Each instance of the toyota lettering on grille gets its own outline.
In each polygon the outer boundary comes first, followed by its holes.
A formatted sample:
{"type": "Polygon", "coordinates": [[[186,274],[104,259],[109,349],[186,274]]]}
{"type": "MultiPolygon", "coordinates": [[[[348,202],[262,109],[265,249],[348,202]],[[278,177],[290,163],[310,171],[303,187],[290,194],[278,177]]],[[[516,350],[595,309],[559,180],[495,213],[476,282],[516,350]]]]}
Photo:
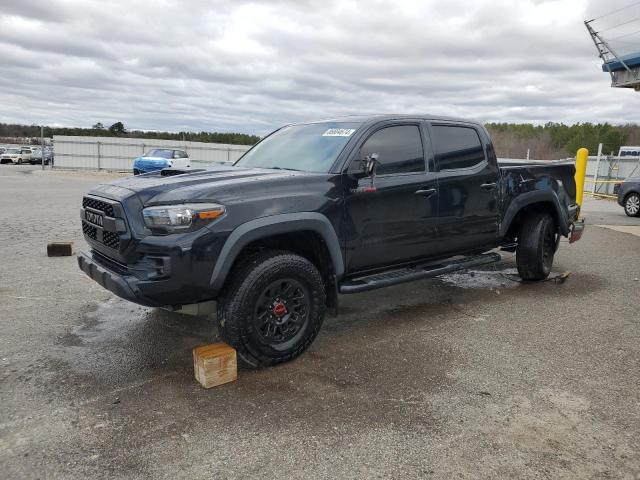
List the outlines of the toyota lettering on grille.
{"type": "Polygon", "coordinates": [[[85,213],[85,218],[88,222],[101,227],[103,226],[103,219],[102,215],[86,210],[85,213]]]}

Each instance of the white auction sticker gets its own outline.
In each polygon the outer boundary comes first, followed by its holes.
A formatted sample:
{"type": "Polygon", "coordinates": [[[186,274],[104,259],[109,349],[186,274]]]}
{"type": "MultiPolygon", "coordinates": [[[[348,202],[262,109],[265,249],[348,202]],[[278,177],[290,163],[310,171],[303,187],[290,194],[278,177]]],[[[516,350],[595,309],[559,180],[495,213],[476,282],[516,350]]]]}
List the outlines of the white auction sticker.
{"type": "Polygon", "coordinates": [[[322,136],[333,136],[348,137],[352,135],[355,131],[355,129],[346,129],[336,128],[332,128],[325,131],[322,136]]]}

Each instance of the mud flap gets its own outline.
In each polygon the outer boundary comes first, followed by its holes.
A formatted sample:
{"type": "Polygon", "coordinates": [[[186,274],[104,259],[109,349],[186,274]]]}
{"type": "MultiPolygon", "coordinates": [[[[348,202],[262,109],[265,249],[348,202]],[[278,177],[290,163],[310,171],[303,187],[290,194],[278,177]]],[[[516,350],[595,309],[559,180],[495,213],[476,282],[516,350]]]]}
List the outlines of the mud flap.
{"type": "Polygon", "coordinates": [[[585,220],[584,218],[579,221],[577,221],[572,225],[571,232],[569,238],[569,244],[573,243],[581,239],[583,233],[585,228],[585,220]]]}
{"type": "Polygon", "coordinates": [[[325,285],[326,291],[326,304],[328,312],[331,316],[337,317],[339,312],[338,289],[336,277],[333,275],[330,282],[325,285]]]}

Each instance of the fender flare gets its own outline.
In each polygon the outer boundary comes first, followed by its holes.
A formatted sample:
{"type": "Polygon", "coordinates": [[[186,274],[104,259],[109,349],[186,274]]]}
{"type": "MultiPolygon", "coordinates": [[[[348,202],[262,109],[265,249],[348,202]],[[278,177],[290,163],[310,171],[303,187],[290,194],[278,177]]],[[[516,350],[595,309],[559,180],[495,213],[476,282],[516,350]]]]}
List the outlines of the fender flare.
{"type": "Polygon", "coordinates": [[[340,279],[344,272],[344,262],[340,245],[335,229],[326,216],[315,212],[302,212],[298,213],[282,214],[258,218],[242,224],[233,230],[225,242],[214,267],[210,283],[213,290],[217,294],[222,287],[228,275],[235,260],[244,247],[256,240],[274,235],[302,231],[312,231],[318,233],[324,240],[329,252],[336,278],[340,279]]]}
{"type": "Polygon", "coordinates": [[[567,236],[570,231],[570,227],[568,217],[568,211],[562,208],[560,201],[556,192],[549,190],[537,190],[523,193],[514,198],[507,209],[504,216],[503,221],[500,226],[500,238],[504,238],[511,225],[514,218],[522,209],[532,204],[539,203],[549,203],[554,207],[559,230],[562,235],[567,236]]]}

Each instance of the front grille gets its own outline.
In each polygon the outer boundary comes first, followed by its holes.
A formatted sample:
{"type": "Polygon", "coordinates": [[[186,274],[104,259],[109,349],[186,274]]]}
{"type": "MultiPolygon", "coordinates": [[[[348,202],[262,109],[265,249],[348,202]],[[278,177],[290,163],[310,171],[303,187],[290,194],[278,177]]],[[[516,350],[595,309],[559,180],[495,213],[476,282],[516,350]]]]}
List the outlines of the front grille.
{"type": "Polygon", "coordinates": [[[125,232],[121,231],[116,231],[118,223],[122,224],[124,219],[121,211],[121,207],[116,203],[91,196],[85,196],[82,201],[82,205],[85,210],[82,216],[82,227],[84,235],[89,239],[103,245],[109,249],[119,253],[121,249],[121,235],[125,232]],[[90,211],[102,213],[102,221],[97,221],[89,222],[85,219],[85,215],[90,211]]]}
{"type": "Polygon", "coordinates": [[[103,212],[105,216],[110,217],[114,217],[114,213],[113,206],[106,202],[92,198],[88,197],[84,197],[82,203],[84,208],[88,207],[103,212]]]}
{"type": "Polygon", "coordinates": [[[85,221],[83,221],[82,224],[83,233],[87,236],[95,240],[96,240],[97,236],[97,228],[91,225],[85,221]]]}
{"type": "Polygon", "coordinates": [[[118,235],[114,232],[107,231],[103,231],[103,244],[110,248],[117,250],[119,249],[119,239],[118,235]]]}

